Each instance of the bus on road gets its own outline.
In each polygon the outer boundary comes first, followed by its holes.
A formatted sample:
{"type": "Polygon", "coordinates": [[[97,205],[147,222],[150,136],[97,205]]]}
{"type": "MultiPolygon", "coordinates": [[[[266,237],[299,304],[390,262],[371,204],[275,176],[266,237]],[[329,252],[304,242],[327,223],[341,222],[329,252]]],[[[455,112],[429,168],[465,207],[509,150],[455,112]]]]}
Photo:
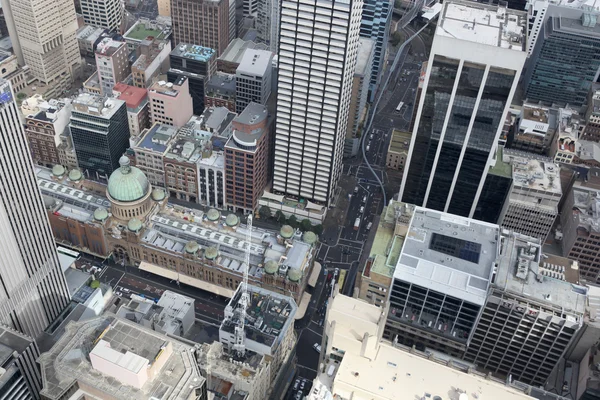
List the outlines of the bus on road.
{"type": "Polygon", "coordinates": [[[400,112],[400,111],[404,105],[404,103],[402,100],[396,108],[396,112],[400,112]]]}
{"type": "Polygon", "coordinates": [[[356,218],[354,226],[354,230],[357,231],[359,229],[360,225],[360,217],[356,218]]]}

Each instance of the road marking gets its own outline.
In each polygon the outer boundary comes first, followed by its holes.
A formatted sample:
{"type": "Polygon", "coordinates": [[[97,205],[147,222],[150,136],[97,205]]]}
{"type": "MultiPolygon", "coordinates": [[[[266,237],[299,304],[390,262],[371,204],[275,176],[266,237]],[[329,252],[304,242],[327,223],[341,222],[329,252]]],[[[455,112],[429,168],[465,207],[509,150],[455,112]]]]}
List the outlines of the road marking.
{"type": "Polygon", "coordinates": [[[119,279],[115,285],[113,286],[116,288],[125,275],[125,273],[122,273],[121,277],[119,279]]]}

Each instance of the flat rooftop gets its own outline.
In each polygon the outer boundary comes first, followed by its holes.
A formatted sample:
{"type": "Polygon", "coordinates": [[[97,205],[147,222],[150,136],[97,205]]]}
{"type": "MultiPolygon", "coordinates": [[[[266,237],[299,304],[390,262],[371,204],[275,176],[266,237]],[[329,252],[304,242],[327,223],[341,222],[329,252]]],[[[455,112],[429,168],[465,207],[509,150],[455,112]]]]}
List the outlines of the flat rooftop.
{"type": "Polygon", "coordinates": [[[268,50],[268,46],[264,44],[260,44],[252,41],[246,41],[240,38],[236,38],[232,41],[231,41],[223,53],[218,59],[224,61],[239,64],[241,61],[244,54],[247,49],[268,50]]]}
{"type": "Polygon", "coordinates": [[[363,75],[367,74],[371,67],[370,60],[372,60],[374,50],[375,46],[375,41],[369,38],[361,37],[359,39],[359,45],[357,58],[357,62],[355,70],[355,75],[363,75]]]}
{"type": "Polygon", "coordinates": [[[579,182],[575,182],[573,189],[573,217],[578,219],[578,226],[585,228],[589,232],[600,232],[600,190],[584,186],[579,182]]]}
{"type": "Polygon", "coordinates": [[[230,111],[225,107],[207,107],[200,116],[193,116],[188,123],[191,128],[197,130],[206,130],[214,134],[221,136],[226,136],[225,131],[236,117],[235,113],[230,111]]]}
{"type": "Polygon", "coordinates": [[[251,49],[246,49],[240,61],[240,63],[236,71],[236,74],[255,76],[264,76],[271,67],[272,69],[272,61],[273,53],[267,50],[251,49]]]}
{"type": "MultiPolygon", "coordinates": [[[[257,128],[250,131],[249,133],[238,130],[234,130],[232,136],[227,142],[226,147],[248,150],[248,148],[256,148],[258,141],[267,131],[267,129],[257,128]]],[[[250,125],[259,123],[268,118],[268,111],[266,107],[258,103],[250,102],[241,114],[235,117],[233,121],[241,124],[250,125]]]]}
{"type": "Polygon", "coordinates": [[[231,75],[222,73],[218,73],[213,75],[205,85],[206,91],[207,96],[213,96],[217,95],[224,96],[235,96],[236,92],[236,82],[235,75],[231,75]]]}
{"type": "Polygon", "coordinates": [[[497,225],[487,223],[424,208],[416,207],[394,274],[394,278],[434,290],[482,306],[485,302],[493,265],[499,250],[499,229],[497,225]]]}
{"type": "Polygon", "coordinates": [[[109,37],[103,39],[97,44],[95,52],[97,56],[107,56],[109,57],[113,55],[120,49],[127,45],[125,42],[116,41],[109,37]]]}
{"type": "Polygon", "coordinates": [[[138,143],[134,146],[134,150],[147,150],[159,153],[164,153],[167,149],[170,142],[177,132],[177,129],[168,125],[158,124],[154,124],[141,138],[138,143]]]}
{"type": "Polygon", "coordinates": [[[19,333],[15,331],[9,330],[4,327],[0,327],[0,344],[9,348],[11,353],[14,351],[18,352],[20,354],[24,352],[33,342],[33,340],[25,335],[19,333]]]}
{"type": "Polygon", "coordinates": [[[548,116],[549,112],[548,108],[543,107],[536,105],[524,104],[522,110],[522,118],[540,123],[548,124],[548,116]]]}
{"type": "Polygon", "coordinates": [[[216,54],[214,49],[197,45],[191,44],[181,43],[172,50],[171,55],[174,56],[180,57],[203,62],[207,62],[216,54]]]}
{"type": "MultiPolygon", "coordinates": [[[[297,305],[292,298],[263,289],[252,285],[248,285],[248,292],[251,299],[246,311],[246,319],[245,326],[246,340],[251,340],[270,347],[278,345],[282,338],[293,323],[297,309],[297,305]]],[[[237,314],[233,311],[238,309],[241,296],[240,288],[239,287],[225,309],[225,316],[220,329],[233,334],[237,323],[237,314]]]]}
{"type": "Polygon", "coordinates": [[[386,344],[381,344],[374,359],[370,360],[355,354],[345,354],[335,377],[332,393],[339,395],[343,398],[358,398],[391,399],[403,400],[408,399],[460,399],[458,389],[468,394],[468,398],[514,400],[534,399],[524,393],[481,376],[465,373],[442,364],[391,346],[386,344]]]}
{"type": "Polygon", "coordinates": [[[120,107],[126,103],[122,100],[112,98],[108,98],[98,95],[84,92],[78,95],[73,102],[74,112],[79,112],[92,115],[100,116],[107,119],[111,118],[120,107]]]}
{"type": "Polygon", "coordinates": [[[171,28],[167,26],[159,24],[157,21],[151,21],[143,19],[139,19],[123,36],[126,40],[127,39],[138,41],[142,41],[149,37],[152,37],[156,39],[163,39],[167,37],[170,33],[171,28]]]}
{"type": "Polygon", "coordinates": [[[179,76],[176,81],[172,83],[162,80],[157,81],[148,89],[149,93],[155,93],[171,97],[177,97],[180,92],[180,87],[184,84],[187,79],[187,76],[179,76]]]}
{"type": "Polygon", "coordinates": [[[560,166],[556,164],[535,160],[529,160],[526,163],[517,161],[512,162],[513,174],[512,172],[514,186],[561,194],[562,192],[560,181],[560,166]]]}
{"type": "Polygon", "coordinates": [[[436,34],[476,43],[518,51],[525,51],[526,42],[525,37],[527,17],[526,13],[504,7],[458,0],[445,3],[437,29],[436,34]]]}
{"type": "Polygon", "coordinates": [[[512,168],[511,164],[503,160],[503,153],[504,149],[502,146],[498,146],[497,151],[495,162],[494,166],[490,167],[489,173],[496,175],[501,176],[508,178],[512,178],[512,168]]]}
{"type": "Polygon", "coordinates": [[[147,90],[133,86],[122,83],[118,83],[114,86],[113,91],[121,93],[120,94],[117,99],[125,101],[128,109],[132,110],[136,110],[147,102],[147,90]]]}
{"type": "Polygon", "coordinates": [[[503,234],[503,252],[499,260],[494,286],[514,295],[521,296],[533,308],[540,308],[540,304],[544,305],[542,312],[559,317],[566,315],[567,320],[574,323],[580,321],[584,312],[587,300],[587,292],[585,287],[574,284],[562,279],[552,277],[542,273],[542,269],[546,269],[551,263],[542,263],[541,269],[539,264],[545,260],[541,255],[541,248],[538,239],[515,233],[503,234]]]}
{"type": "Polygon", "coordinates": [[[83,322],[71,322],[63,335],[50,351],[41,355],[39,360],[42,368],[43,388],[40,394],[51,399],[59,399],[78,381],[115,399],[144,400],[151,398],[166,400],[171,399],[183,400],[189,398],[195,389],[204,384],[205,380],[191,365],[195,362],[190,346],[126,320],[120,319],[111,313],[83,322]],[[124,353],[129,352],[149,360],[151,365],[161,355],[163,347],[170,342],[174,352],[169,356],[160,372],[154,379],[150,378],[140,390],[123,384],[114,378],[98,372],[92,367],[89,357],[91,351],[100,340],[104,341],[115,351],[124,353]]]}
{"type": "Polygon", "coordinates": [[[388,152],[401,153],[408,153],[409,148],[412,135],[412,132],[402,131],[397,129],[393,129],[392,136],[391,140],[389,145],[388,152]]]}

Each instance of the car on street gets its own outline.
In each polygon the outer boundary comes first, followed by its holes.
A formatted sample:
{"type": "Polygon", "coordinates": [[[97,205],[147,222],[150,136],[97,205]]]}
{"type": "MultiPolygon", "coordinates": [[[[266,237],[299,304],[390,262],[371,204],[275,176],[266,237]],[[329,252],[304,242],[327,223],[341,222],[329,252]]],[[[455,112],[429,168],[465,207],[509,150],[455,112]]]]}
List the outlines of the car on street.
{"type": "Polygon", "coordinates": [[[359,212],[361,214],[363,214],[365,209],[364,206],[361,206],[359,212]]]}
{"type": "Polygon", "coordinates": [[[321,345],[317,343],[316,342],[313,346],[313,349],[319,353],[321,352],[321,345]]]}

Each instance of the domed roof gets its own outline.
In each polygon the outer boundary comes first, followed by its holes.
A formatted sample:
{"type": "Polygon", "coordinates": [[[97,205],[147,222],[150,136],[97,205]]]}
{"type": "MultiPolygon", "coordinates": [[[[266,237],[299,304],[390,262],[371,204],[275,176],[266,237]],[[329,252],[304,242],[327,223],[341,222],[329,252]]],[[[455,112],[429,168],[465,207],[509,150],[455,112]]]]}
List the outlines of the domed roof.
{"type": "Polygon", "coordinates": [[[216,259],[218,255],[218,250],[214,247],[208,247],[205,251],[205,256],[207,259],[212,260],[216,259]]]}
{"type": "Polygon", "coordinates": [[[229,214],[228,216],[227,214],[226,220],[225,222],[227,226],[233,227],[238,225],[239,223],[239,218],[234,214],[229,214]]]}
{"type": "Polygon", "coordinates": [[[93,216],[95,220],[99,221],[103,221],[107,219],[108,217],[108,213],[106,209],[102,207],[98,207],[94,212],[93,216]]]}
{"type": "Polygon", "coordinates": [[[220,217],[220,212],[217,210],[213,208],[211,208],[207,213],[207,218],[211,221],[217,221],[220,217]]]}
{"type": "Polygon", "coordinates": [[[52,209],[56,203],[56,199],[46,195],[42,195],[44,205],[46,209],[52,209]]]}
{"type": "Polygon", "coordinates": [[[291,239],[294,233],[294,229],[289,225],[283,225],[280,230],[280,235],[285,239],[291,239]]]}
{"type": "Polygon", "coordinates": [[[199,246],[197,242],[194,241],[190,241],[186,243],[185,247],[185,251],[190,254],[193,254],[197,252],[199,248],[199,246]]]}
{"type": "Polygon", "coordinates": [[[296,268],[290,268],[287,275],[290,281],[296,282],[300,281],[302,277],[302,273],[300,269],[296,268]]]}
{"type": "Polygon", "coordinates": [[[154,201],[161,201],[165,199],[166,195],[164,190],[159,188],[156,188],[152,191],[151,196],[154,201]]]}
{"type": "Polygon", "coordinates": [[[278,271],[279,267],[278,262],[274,260],[270,260],[266,262],[264,268],[266,273],[271,275],[275,274],[278,271]]]}
{"type": "Polygon", "coordinates": [[[114,171],[109,178],[107,192],[114,200],[122,202],[132,202],[138,200],[146,195],[150,189],[150,185],[147,178],[142,171],[135,167],[130,166],[130,161],[126,156],[122,156],[119,161],[120,165],[120,168],[114,171]]]}
{"type": "Polygon", "coordinates": [[[69,173],[69,175],[68,176],[71,181],[78,181],[82,179],[84,177],[79,169],[72,169],[69,173]]]}
{"type": "Polygon", "coordinates": [[[56,164],[52,169],[52,173],[54,176],[59,177],[65,174],[66,170],[65,169],[62,165],[56,164]]]}
{"type": "Polygon", "coordinates": [[[130,231],[134,232],[138,232],[142,227],[142,222],[137,218],[133,218],[131,219],[130,219],[127,226],[130,231]]]}
{"type": "Polygon", "coordinates": [[[304,233],[303,237],[303,241],[308,244],[313,244],[316,242],[318,238],[316,234],[310,231],[308,231],[304,233]]]}

